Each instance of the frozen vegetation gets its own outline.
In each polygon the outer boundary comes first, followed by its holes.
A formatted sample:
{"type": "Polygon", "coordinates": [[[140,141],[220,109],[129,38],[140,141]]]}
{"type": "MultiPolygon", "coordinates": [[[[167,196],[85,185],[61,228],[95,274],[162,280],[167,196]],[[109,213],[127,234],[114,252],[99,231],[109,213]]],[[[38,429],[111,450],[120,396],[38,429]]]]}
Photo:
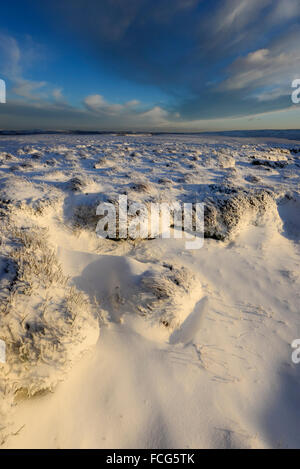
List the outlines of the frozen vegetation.
{"type": "Polygon", "coordinates": [[[171,448],[300,447],[299,422],[300,365],[293,364],[291,343],[300,337],[300,144],[280,138],[184,135],[60,135],[0,136],[0,339],[6,343],[6,363],[0,365],[0,443],[2,447],[101,448],[171,448]],[[128,201],[148,204],[167,202],[204,203],[204,246],[197,250],[186,250],[184,238],[118,239],[101,239],[95,234],[99,218],[95,211],[100,202],[117,203],[119,195],[127,195],[128,201]]]}

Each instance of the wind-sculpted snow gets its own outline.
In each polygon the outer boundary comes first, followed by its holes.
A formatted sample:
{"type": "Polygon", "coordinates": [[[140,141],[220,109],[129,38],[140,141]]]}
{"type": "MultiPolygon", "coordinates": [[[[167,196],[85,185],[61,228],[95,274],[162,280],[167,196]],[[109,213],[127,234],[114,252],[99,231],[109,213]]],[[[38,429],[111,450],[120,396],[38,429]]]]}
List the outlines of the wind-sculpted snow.
{"type": "MultiPolygon", "coordinates": [[[[99,323],[105,332],[120,326],[135,342],[138,333],[129,326],[135,321],[143,341],[148,330],[159,331],[170,348],[166,350],[172,358],[179,346],[183,362],[197,360],[207,386],[211,377],[213,383],[231,383],[232,386],[239,382],[240,364],[233,368],[227,358],[237,356],[243,348],[242,337],[249,335],[247,347],[252,348],[252,329],[246,329],[248,322],[265,338],[269,331],[273,331],[287,320],[284,315],[289,313],[290,323],[297,336],[299,325],[295,320],[299,277],[295,265],[300,265],[280,258],[280,245],[283,253],[299,249],[300,227],[300,145],[274,139],[275,142],[229,137],[205,137],[196,135],[38,135],[0,136],[0,339],[6,343],[6,364],[0,364],[0,441],[6,442],[17,429],[9,424],[14,422],[14,412],[25,398],[48,391],[54,391],[59,380],[65,379],[84,351],[98,343],[99,323]],[[99,238],[95,231],[100,218],[95,211],[102,201],[117,206],[119,196],[127,195],[128,203],[139,202],[148,208],[152,203],[204,203],[204,248],[194,254],[185,249],[183,240],[172,237],[174,225],[170,219],[171,239],[149,236],[144,239],[120,238],[118,230],[114,239],[99,238]],[[230,339],[223,346],[227,353],[218,350],[219,341],[238,322],[237,329],[232,332],[236,341],[229,352],[230,339]],[[273,271],[281,296],[277,302],[269,297],[270,279],[273,271]],[[200,342],[198,338],[203,320],[208,320],[200,342]],[[184,355],[191,345],[193,355],[184,355]],[[268,267],[267,255],[275,262],[268,267]],[[260,274],[260,285],[252,272],[260,274]],[[217,318],[223,327],[216,329],[217,318]],[[249,266],[250,276],[243,278],[249,266]],[[140,321],[147,325],[143,331],[140,321]],[[247,297],[247,288],[253,288],[247,297]],[[215,344],[209,344],[208,336],[215,344]]],[[[236,424],[232,439],[246,446],[250,440],[256,442],[255,431],[248,437],[249,430],[240,433],[236,424]]],[[[238,356],[241,361],[245,360],[247,370],[259,369],[259,362],[248,356],[238,356]]],[[[273,344],[282,350],[275,332],[269,332],[273,344]]],[[[222,436],[218,432],[212,437],[215,445],[221,445],[222,436]]],[[[135,350],[128,349],[129,356],[135,357],[135,350]]],[[[231,434],[229,422],[224,431],[231,434]]],[[[194,425],[194,434],[201,434],[194,425]]],[[[197,385],[201,401],[201,386],[197,385]]],[[[166,435],[160,441],[169,441],[166,435]]]]}

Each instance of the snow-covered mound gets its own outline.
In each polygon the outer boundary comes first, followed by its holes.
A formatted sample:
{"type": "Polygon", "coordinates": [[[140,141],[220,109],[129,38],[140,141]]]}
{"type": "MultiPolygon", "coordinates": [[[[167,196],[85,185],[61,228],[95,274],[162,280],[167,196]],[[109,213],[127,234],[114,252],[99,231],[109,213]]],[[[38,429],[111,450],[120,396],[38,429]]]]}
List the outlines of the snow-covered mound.
{"type": "Polygon", "coordinates": [[[89,296],[91,300],[95,299],[101,308],[104,315],[114,322],[120,322],[123,316],[127,314],[143,316],[148,322],[160,324],[167,328],[169,334],[184,321],[202,295],[200,280],[197,276],[184,266],[162,263],[140,262],[125,256],[94,255],[81,252],[70,253],[70,251],[64,249],[59,251],[59,255],[66,271],[72,276],[81,273],[74,277],[75,286],[89,296]]]}
{"type": "Polygon", "coordinates": [[[277,205],[270,191],[262,190],[255,190],[249,191],[232,189],[232,192],[224,187],[216,189],[214,197],[206,199],[205,204],[205,237],[221,240],[226,240],[230,239],[242,229],[249,224],[260,225],[269,223],[273,223],[280,231],[281,223],[278,214],[277,205]]]}

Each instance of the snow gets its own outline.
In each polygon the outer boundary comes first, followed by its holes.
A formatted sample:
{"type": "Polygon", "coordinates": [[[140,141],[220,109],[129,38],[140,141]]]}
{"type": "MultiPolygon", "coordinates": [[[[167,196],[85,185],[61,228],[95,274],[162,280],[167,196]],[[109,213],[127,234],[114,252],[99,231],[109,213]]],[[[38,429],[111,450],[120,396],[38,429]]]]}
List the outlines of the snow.
{"type": "Polygon", "coordinates": [[[40,135],[9,136],[0,137],[0,273],[1,301],[0,339],[7,342],[7,362],[0,365],[0,442],[3,448],[258,448],[299,447],[299,401],[300,367],[292,362],[292,342],[300,337],[299,296],[300,266],[300,164],[299,143],[276,137],[187,135],[40,135]],[[97,209],[99,202],[115,202],[121,193],[133,202],[205,202],[205,245],[199,250],[186,250],[185,239],[170,238],[113,240],[96,237],[97,209]]]}

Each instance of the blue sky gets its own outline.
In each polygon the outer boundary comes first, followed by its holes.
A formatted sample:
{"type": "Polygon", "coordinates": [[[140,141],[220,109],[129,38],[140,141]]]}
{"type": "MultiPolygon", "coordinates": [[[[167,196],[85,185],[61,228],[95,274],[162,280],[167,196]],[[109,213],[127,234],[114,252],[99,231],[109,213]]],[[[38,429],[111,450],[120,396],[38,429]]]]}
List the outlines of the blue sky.
{"type": "Polygon", "coordinates": [[[0,106],[0,129],[21,129],[154,130],[192,131],[271,128],[300,128],[300,107],[291,103],[291,82],[300,76],[300,0],[65,0],[22,0],[1,4],[0,35],[0,77],[7,83],[7,103],[0,106]]]}

